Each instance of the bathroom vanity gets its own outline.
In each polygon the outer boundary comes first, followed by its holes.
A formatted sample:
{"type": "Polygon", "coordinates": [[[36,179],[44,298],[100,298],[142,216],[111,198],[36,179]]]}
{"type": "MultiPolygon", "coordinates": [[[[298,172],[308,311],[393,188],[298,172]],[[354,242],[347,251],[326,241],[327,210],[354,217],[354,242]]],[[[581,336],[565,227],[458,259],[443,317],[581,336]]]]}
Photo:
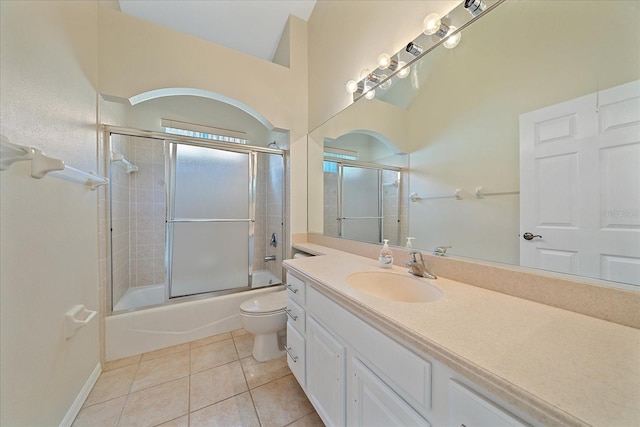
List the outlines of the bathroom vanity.
{"type": "MultiPolygon", "coordinates": [[[[302,244],[300,249],[307,249],[324,255],[285,261],[289,294],[287,338],[288,365],[324,422],[331,426],[381,426],[400,425],[445,426],[595,425],[606,426],[640,426],[640,330],[443,278],[435,280],[412,279],[440,290],[440,296],[427,302],[411,302],[412,295],[396,302],[394,295],[371,294],[353,285],[355,275],[370,271],[373,277],[380,271],[375,260],[312,245],[308,249],[302,244]]],[[[397,274],[400,283],[408,275],[406,269],[395,266],[389,274],[397,274]]]]}

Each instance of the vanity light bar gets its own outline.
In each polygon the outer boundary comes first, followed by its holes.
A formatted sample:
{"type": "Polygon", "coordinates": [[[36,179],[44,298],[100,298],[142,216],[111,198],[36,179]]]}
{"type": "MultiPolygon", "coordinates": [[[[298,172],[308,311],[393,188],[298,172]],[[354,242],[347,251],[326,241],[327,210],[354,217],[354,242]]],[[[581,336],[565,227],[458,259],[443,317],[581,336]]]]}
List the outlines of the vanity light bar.
{"type": "Polygon", "coordinates": [[[490,11],[507,0],[465,0],[462,4],[447,15],[449,19],[446,24],[442,22],[442,18],[434,13],[427,15],[423,22],[423,33],[410,42],[400,51],[394,55],[382,54],[377,57],[377,68],[383,73],[371,73],[361,74],[360,81],[350,80],[346,83],[345,90],[352,95],[354,101],[363,96],[367,99],[375,98],[375,89],[379,87],[383,90],[390,88],[393,77],[404,78],[410,74],[410,65],[441,44],[446,48],[452,49],[459,43],[462,35],[461,31],[473,22],[477,17],[490,11]],[[471,15],[470,19],[461,18],[459,10],[465,10],[471,15]],[[439,39],[435,42],[429,42],[428,37],[425,44],[425,36],[435,35],[439,39]],[[449,20],[462,21],[459,28],[450,24],[449,20]]]}

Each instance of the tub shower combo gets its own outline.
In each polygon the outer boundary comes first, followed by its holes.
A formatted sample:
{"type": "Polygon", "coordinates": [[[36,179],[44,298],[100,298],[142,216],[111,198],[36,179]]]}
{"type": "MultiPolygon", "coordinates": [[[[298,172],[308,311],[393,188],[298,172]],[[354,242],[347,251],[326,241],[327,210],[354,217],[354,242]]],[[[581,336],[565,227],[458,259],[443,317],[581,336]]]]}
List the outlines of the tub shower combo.
{"type": "Polygon", "coordinates": [[[211,141],[162,133],[107,127],[110,187],[111,305],[113,314],[106,319],[107,360],[217,333],[239,325],[238,308],[242,301],[272,290],[268,287],[281,284],[284,228],[284,151],[280,149],[211,141]]]}

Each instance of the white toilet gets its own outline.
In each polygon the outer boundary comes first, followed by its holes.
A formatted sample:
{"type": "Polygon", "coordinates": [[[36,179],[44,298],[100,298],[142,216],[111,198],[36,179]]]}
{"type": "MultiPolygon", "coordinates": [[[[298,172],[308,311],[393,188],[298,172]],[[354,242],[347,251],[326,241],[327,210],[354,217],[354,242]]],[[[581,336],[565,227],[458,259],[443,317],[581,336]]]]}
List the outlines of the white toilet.
{"type": "Polygon", "coordinates": [[[278,333],[286,329],[287,316],[285,311],[287,304],[287,290],[275,292],[261,295],[255,298],[243,302],[240,306],[240,314],[242,324],[245,330],[254,335],[253,357],[259,362],[270,360],[284,354],[284,350],[280,348],[278,333]]]}

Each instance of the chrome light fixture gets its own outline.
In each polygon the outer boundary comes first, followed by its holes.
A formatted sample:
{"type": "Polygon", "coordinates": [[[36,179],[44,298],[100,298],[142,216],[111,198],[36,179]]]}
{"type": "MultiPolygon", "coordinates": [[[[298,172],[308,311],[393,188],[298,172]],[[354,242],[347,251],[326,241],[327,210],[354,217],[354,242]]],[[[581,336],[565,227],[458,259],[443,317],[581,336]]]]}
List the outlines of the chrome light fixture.
{"type": "MultiPolygon", "coordinates": [[[[451,49],[458,45],[461,39],[461,33],[452,34],[458,29],[454,26],[449,26],[443,23],[441,17],[435,13],[431,13],[424,18],[423,25],[423,31],[425,35],[437,35],[441,40],[447,38],[443,43],[445,48],[451,49]]],[[[407,47],[408,52],[408,46],[407,47]]]]}
{"type": "Polygon", "coordinates": [[[409,42],[411,43],[408,43],[405,49],[406,51],[416,57],[420,55],[424,52],[424,49],[420,46],[413,42],[409,42]]]}
{"type": "Polygon", "coordinates": [[[482,13],[486,8],[486,4],[481,0],[465,0],[464,4],[464,8],[474,17],[475,17],[482,13]]]}
{"type": "Polygon", "coordinates": [[[431,35],[435,34],[437,36],[441,39],[445,37],[449,31],[449,27],[443,23],[442,24],[441,18],[437,13],[432,13],[427,15],[423,21],[423,31],[425,35],[431,35]]]}

